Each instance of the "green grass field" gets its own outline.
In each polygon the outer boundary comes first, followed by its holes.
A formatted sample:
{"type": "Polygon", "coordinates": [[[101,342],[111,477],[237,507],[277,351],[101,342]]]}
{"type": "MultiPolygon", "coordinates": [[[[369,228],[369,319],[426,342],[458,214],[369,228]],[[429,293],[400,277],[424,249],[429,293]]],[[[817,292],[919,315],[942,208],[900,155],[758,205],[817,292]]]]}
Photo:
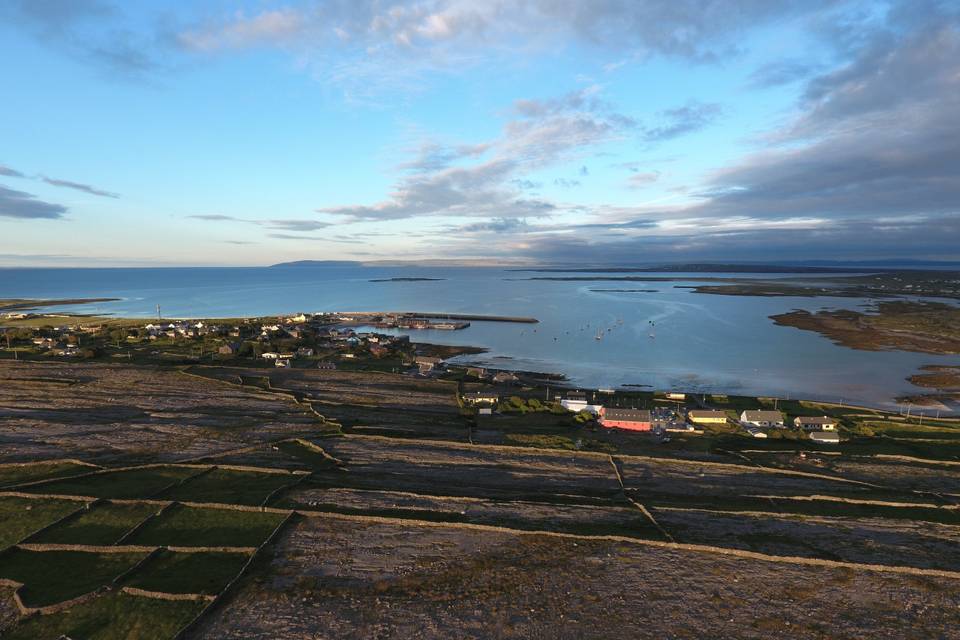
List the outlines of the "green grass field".
{"type": "Polygon", "coordinates": [[[228,583],[237,576],[249,558],[248,554],[207,552],[199,553],[181,553],[167,551],[152,558],[134,573],[124,584],[150,591],[172,593],[187,593],[215,595],[224,589],[228,583]]]}
{"type": "Polygon", "coordinates": [[[129,540],[128,544],[183,546],[224,546],[257,547],[266,539],[284,518],[284,514],[233,511],[223,509],[177,506],[166,511],[163,515],[149,523],[129,540]]]}
{"type": "Polygon", "coordinates": [[[20,594],[26,606],[44,606],[68,600],[90,592],[109,583],[143,558],[147,554],[115,553],[94,553],[67,551],[52,551],[42,552],[13,548],[0,555],[0,577],[11,579],[25,584],[20,594]]]}
{"type": "Polygon", "coordinates": [[[33,499],[8,496],[1,496],[0,501],[0,549],[19,542],[28,535],[56,521],[83,506],[82,502],[52,499],[33,499]]]}
{"type": "Polygon", "coordinates": [[[126,532],[160,509],[158,505],[105,503],[96,505],[78,517],[61,524],[45,532],[31,541],[36,543],[67,544],[109,545],[116,543],[126,532]]]}
{"type": "Polygon", "coordinates": [[[0,487],[4,487],[29,482],[87,473],[96,469],[87,465],[63,461],[38,464],[0,464],[0,487]]]}
{"type": "Polygon", "coordinates": [[[170,466],[103,473],[82,478],[66,479],[32,486],[25,490],[34,493],[89,496],[95,497],[119,499],[150,498],[173,483],[198,473],[198,468],[170,466]]]}
{"type": "Polygon", "coordinates": [[[300,477],[291,474],[247,472],[217,469],[211,472],[190,480],[163,493],[161,497],[165,499],[192,502],[212,502],[258,506],[262,504],[267,497],[277,489],[294,482],[300,477]]]}
{"type": "Polygon", "coordinates": [[[66,636],[80,640],[154,640],[158,638],[170,638],[200,613],[207,603],[188,601],[167,601],[133,596],[113,591],[103,595],[90,602],[82,604],[56,614],[30,617],[3,635],[5,640],[46,640],[66,636]]]}

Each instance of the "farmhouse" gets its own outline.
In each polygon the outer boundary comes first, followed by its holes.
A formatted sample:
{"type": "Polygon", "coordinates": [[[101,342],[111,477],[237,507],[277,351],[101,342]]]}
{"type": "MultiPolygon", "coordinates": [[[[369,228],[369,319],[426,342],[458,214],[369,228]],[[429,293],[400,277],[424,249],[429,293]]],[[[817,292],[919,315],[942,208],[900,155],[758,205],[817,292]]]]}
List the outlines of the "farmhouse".
{"type": "Polygon", "coordinates": [[[828,444],[839,444],[840,440],[839,435],[836,431],[814,431],[809,434],[809,439],[817,443],[828,444]]]}
{"type": "Polygon", "coordinates": [[[740,418],[741,422],[756,427],[784,427],[784,419],[782,413],[778,411],[764,410],[744,410],[741,414],[740,418]]]}
{"type": "Polygon", "coordinates": [[[500,399],[498,394],[487,391],[476,391],[474,392],[465,392],[463,395],[464,402],[471,404],[496,404],[500,399]]]}
{"type": "Polygon", "coordinates": [[[651,415],[649,411],[632,409],[607,408],[602,412],[600,421],[601,425],[607,428],[617,428],[636,431],[649,431],[652,427],[651,415]]]}
{"type": "Polygon", "coordinates": [[[725,424],[727,421],[727,416],[725,412],[716,410],[690,410],[688,413],[688,417],[691,422],[698,424],[725,424]]]}
{"type": "Polygon", "coordinates": [[[836,419],[826,416],[811,417],[809,416],[797,416],[794,420],[794,425],[806,431],[833,431],[837,428],[837,423],[836,419]]]}

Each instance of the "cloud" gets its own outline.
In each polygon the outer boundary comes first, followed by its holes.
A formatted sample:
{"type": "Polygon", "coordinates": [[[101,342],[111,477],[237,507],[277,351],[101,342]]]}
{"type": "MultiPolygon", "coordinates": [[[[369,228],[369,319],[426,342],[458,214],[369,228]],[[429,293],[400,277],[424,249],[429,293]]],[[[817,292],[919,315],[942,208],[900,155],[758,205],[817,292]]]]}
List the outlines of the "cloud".
{"type": "MultiPolygon", "coordinates": [[[[360,0],[333,2],[316,0],[296,6],[269,7],[259,12],[225,12],[218,17],[181,29],[176,39],[184,50],[205,54],[270,46],[289,53],[323,82],[338,84],[352,96],[374,93],[378,85],[394,90],[419,86],[419,78],[433,71],[458,73],[485,60],[512,61],[539,51],[556,51],[573,46],[636,60],[655,55],[680,58],[700,63],[719,62],[738,52],[743,32],[789,17],[821,15],[840,0],[815,3],[799,0],[740,0],[734,3],[693,0],[600,0],[586,4],[578,0],[483,0],[360,0]]],[[[519,109],[534,109],[550,105],[520,104],[519,109]]]]}
{"type": "Polygon", "coordinates": [[[554,181],[554,185],[564,188],[571,188],[580,186],[582,184],[579,180],[560,178],[556,178],[554,181]]]}
{"type": "MultiPolygon", "coordinates": [[[[315,220],[289,219],[262,220],[260,224],[273,228],[290,231],[313,231],[323,229],[333,225],[332,223],[315,220]]],[[[272,236],[276,238],[281,236],[272,236]]]]}
{"type": "MultiPolygon", "coordinates": [[[[592,98],[587,102],[571,93],[556,99],[523,101],[519,110],[514,102],[514,118],[505,122],[500,137],[477,144],[438,148],[428,145],[421,147],[415,159],[399,166],[405,172],[397,181],[387,199],[375,204],[357,204],[321,207],[317,212],[344,217],[349,221],[374,220],[393,220],[423,216],[507,217],[523,218],[546,217],[554,214],[557,205],[522,193],[541,185],[525,177],[531,172],[560,163],[576,159],[590,147],[612,141],[627,135],[635,124],[631,117],[613,111],[608,105],[592,98]],[[451,164],[453,158],[473,161],[460,164],[451,164]]],[[[567,180],[556,184],[571,187],[575,181],[567,180]]],[[[579,174],[586,175],[584,166],[579,174]]]]}
{"type": "Polygon", "coordinates": [[[755,88],[765,88],[781,86],[806,79],[823,68],[818,64],[804,60],[786,59],[765,64],[755,70],[749,77],[748,86],[755,88]]]}
{"type": "Polygon", "coordinates": [[[24,178],[28,177],[22,173],[4,165],[0,165],[0,176],[12,177],[17,178],[24,178]]]}
{"type": "Polygon", "coordinates": [[[302,235],[296,234],[274,233],[269,233],[267,236],[274,239],[291,240],[299,240],[322,241],[329,241],[329,238],[302,235]]]}
{"type": "Polygon", "coordinates": [[[170,56],[164,35],[151,23],[146,29],[129,21],[116,3],[99,0],[7,0],[0,3],[0,24],[19,29],[31,35],[41,44],[63,52],[75,59],[91,63],[116,75],[136,77],[164,68],[162,60],[170,56]]]}
{"type": "Polygon", "coordinates": [[[46,183],[53,186],[71,189],[102,197],[115,198],[119,198],[118,194],[113,193],[102,190],[86,184],[66,180],[58,179],[42,176],[41,179],[46,183]]]}
{"type": "Polygon", "coordinates": [[[647,142],[658,142],[672,139],[702,129],[711,124],[723,113],[720,104],[691,101],[685,105],[660,112],[660,117],[663,122],[660,126],[646,129],[643,136],[647,142]]]}
{"type": "Polygon", "coordinates": [[[66,207],[58,204],[49,203],[39,200],[32,194],[10,189],[0,185],[0,216],[22,219],[60,219],[67,211],[66,207]]]}
{"type": "Polygon", "coordinates": [[[258,244],[252,241],[230,240],[226,240],[222,241],[226,244],[239,245],[247,245],[258,244]]]}
{"type": "Polygon", "coordinates": [[[477,144],[466,144],[447,146],[431,142],[425,142],[416,149],[416,157],[400,165],[401,169],[417,172],[434,171],[445,169],[460,160],[478,157],[487,151],[491,145],[485,143],[477,144]]]}
{"type": "Polygon", "coordinates": [[[654,171],[642,173],[636,172],[627,179],[628,186],[632,188],[641,188],[646,187],[658,181],[661,175],[659,171],[654,171]]]}
{"type": "Polygon", "coordinates": [[[219,214],[200,214],[194,215],[187,216],[187,218],[208,221],[234,221],[245,222],[245,221],[232,216],[219,214]]]}

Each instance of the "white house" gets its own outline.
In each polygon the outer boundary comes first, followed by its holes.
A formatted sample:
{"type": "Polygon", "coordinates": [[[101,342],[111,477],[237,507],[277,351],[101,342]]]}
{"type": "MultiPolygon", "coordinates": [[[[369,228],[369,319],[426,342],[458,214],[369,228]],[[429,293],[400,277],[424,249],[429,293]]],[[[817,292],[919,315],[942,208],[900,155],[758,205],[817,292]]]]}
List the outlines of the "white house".
{"type": "Polygon", "coordinates": [[[839,434],[835,431],[814,431],[809,433],[809,439],[817,443],[826,444],[839,444],[840,440],[839,434]]]}
{"type": "Polygon", "coordinates": [[[837,420],[827,416],[797,416],[794,420],[794,425],[806,431],[835,431],[837,426],[837,420]]]}
{"type": "Polygon", "coordinates": [[[742,423],[756,427],[784,427],[784,419],[782,413],[778,411],[766,410],[744,410],[739,417],[742,423]]]}

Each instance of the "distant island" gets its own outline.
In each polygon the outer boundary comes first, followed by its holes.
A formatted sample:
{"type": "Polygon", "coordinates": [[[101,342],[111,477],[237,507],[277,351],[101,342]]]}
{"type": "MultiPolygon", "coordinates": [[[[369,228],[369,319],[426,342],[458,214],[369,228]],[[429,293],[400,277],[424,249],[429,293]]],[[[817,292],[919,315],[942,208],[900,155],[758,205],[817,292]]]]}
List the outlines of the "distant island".
{"type": "Polygon", "coordinates": [[[447,280],[443,278],[415,277],[394,277],[392,278],[371,279],[368,281],[373,283],[386,282],[409,282],[432,281],[440,281],[447,280]]]}
{"type": "Polygon", "coordinates": [[[640,293],[656,293],[658,290],[648,289],[591,289],[588,291],[595,292],[605,292],[640,293]]]}

